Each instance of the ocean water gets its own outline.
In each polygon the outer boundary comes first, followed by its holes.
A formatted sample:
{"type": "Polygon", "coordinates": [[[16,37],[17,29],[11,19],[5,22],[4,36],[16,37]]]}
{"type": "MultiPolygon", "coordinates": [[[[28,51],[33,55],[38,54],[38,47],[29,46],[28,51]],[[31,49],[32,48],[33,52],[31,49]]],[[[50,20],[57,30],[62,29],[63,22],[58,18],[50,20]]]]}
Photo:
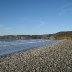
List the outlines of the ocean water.
{"type": "Polygon", "coordinates": [[[37,47],[50,44],[54,42],[56,42],[56,40],[51,40],[37,39],[32,39],[24,40],[20,40],[6,39],[0,39],[0,56],[3,55],[9,54],[12,53],[19,51],[20,51],[28,49],[37,47]]]}

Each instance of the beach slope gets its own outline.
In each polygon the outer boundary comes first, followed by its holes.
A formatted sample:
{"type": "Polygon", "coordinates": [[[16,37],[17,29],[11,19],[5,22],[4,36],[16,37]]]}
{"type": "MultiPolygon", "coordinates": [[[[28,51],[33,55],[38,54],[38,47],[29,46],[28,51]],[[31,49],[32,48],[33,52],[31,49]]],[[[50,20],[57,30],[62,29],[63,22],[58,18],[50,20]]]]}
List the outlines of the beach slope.
{"type": "Polygon", "coordinates": [[[72,40],[61,40],[63,41],[59,41],[55,43],[48,45],[36,48],[31,49],[23,52],[23,51],[21,52],[12,54],[4,58],[5,57],[1,58],[0,59],[0,72],[71,72],[72,70],[72,40]]]}

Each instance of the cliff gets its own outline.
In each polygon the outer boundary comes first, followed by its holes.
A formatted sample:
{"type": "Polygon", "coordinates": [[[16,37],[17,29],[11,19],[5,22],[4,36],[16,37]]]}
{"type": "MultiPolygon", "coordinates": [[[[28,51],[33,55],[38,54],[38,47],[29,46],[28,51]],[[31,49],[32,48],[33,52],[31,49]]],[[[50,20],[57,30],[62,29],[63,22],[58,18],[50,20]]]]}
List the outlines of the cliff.
{"type": "Polygon", "coordinates": [[[0,36],[0,39],[72,39],[72,31],[62,31],[64,32],[53,33],[55,34],[50,34],[38,35],[8,35],[0,36]]]}

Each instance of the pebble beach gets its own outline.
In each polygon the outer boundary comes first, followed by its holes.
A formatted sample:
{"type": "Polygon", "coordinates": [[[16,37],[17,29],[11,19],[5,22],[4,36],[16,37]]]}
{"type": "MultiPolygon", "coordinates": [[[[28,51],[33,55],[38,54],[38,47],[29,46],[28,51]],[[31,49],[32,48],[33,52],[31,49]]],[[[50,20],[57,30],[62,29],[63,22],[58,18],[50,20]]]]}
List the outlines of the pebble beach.
{"type": "Polygon", "coordinates": [[[31,49],[26,51],[23,51],[12,54],[5,57],[0,58],[0,72],[72,72],[72,40],[61,40],[63,41],[59,41],[55,43],[52,43],[52,44],[40,47],[31,49]]]}

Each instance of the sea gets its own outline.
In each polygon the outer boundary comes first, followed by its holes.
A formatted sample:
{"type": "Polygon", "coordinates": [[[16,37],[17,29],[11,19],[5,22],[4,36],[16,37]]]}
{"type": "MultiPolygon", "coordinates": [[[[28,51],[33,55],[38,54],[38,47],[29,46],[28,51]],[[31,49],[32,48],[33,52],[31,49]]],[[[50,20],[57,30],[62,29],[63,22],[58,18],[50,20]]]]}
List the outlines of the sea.
{"type": "Polygon", "coordinates": [[[0,56],[13,53],[16,52],[26,50],[31,48],[35,48],[46,45],[56,42],[56,40],[52,40],[40,39],[25,39],[23,40],[19,39],[21,40],[13,39],[0,39],[0,56]]]}

